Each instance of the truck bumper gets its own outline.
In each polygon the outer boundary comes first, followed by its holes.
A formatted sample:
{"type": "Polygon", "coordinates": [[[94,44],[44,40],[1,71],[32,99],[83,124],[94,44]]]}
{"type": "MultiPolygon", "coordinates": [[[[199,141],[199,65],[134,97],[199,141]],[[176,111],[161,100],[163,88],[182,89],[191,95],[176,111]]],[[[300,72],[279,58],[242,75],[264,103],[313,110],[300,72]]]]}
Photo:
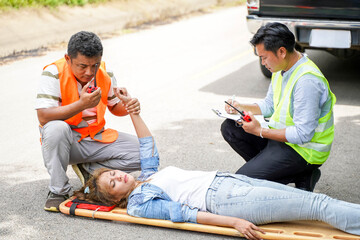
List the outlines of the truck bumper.
{"type": "Polygon", "coordinates": [[[343,30],[351,30],[351,48],[359,50],[360,48],[360,21],[339,21],[316,19],[297,19],[289,18],[267,17],[260,17],[256,15],[247,15],[247,25],[250,32],[254,34],[260,27],[265,25],[270,22],[278,22],[283,24],[287,26],[291,32],[295,35],[296,42],[303,47],[309,47],[309,40],[311,29],[320,29],[343,30]]]}

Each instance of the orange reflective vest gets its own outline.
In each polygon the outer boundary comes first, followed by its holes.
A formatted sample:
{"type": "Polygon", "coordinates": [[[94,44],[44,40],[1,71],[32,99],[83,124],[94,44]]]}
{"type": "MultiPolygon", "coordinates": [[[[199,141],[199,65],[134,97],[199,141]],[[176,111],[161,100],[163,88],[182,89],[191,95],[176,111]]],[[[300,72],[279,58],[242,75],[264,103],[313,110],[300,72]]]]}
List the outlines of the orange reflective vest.
{"type": "MultiPolygon", "coordinates": [[[[101,88],[102,95],[99,103],[96,108],[97,110],[97,121],[89,125],[87,122],[82,119],[82,112],[79,113],[70,118],[65,120],[66,124],[67,122],[73,130],[81,134],[80,142],[84,138],[89,136],[93,139],[100,142],[109,143],[113,142],[117,139],[118,135],[118,131],[111,129],[104,129],[105,123],[104,117],[107,106],[108,93],[110,89],[111,85],[111,79],[106,72],[105,67],[105,63],[102,61],[96,77],[97,81],[97,86],[101,88]]],[[[58,60],[53,63],[58,68],[62,102],[61,105],[63,106],[68,105],[79,100],[80,99],[77,85],[77,81],[72,72],[65,59],[63,58],[58,60]]],[[[43,68],[45,69],[48,65],[43,68]]]]}

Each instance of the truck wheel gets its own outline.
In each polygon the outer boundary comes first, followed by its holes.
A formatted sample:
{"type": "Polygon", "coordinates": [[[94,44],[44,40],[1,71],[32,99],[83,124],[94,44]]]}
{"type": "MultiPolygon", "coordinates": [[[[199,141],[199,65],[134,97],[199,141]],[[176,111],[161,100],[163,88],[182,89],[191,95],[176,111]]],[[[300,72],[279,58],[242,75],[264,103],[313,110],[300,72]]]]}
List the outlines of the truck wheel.
{"type": "Polygon", "coordinates": [[[271,78],[272,74],[273,73],[269,71],[265,66],[261,64],[261,60],[259,61],[260,65],[261,71],[265,77],[270,78],[271,78]]]}

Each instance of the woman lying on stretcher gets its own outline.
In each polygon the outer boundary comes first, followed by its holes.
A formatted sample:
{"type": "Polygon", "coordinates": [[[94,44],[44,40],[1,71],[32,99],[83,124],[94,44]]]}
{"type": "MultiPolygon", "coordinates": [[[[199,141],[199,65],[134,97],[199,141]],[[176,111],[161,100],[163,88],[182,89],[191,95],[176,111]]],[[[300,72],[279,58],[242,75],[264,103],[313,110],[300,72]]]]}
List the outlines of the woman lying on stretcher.
{"type": "MultiPolygon", "coordinates": [[[[204,224],[233,227],[243,234],[248,239],[260,239],[258,232],[265,233],[254,224],[299,220],[318,220],[326,222],[337,228],[352,234],[360,235],[360,205],[333,199],[325,195],[308,192],[284,185],[264,180],[253,179],[245,176],[226,173],[183,170],[175,167],[167,167],[158,172],[159,158],[157,148],[149,130],[139,115],[130,115],[140,142],[140,153],[142,173],[136,181],[133,176],[119,170],[103,169],[96,170],[91,178],[84,187],[74,194],[81,200],[100,202],[112,205],[116,204],[123,208],[127,207],[128,214],[132,216],[170,220],[174,222],[192,222],[204,224]]],[[[117,96],[125,103],[130,99],[118,92],[117,96]]]]}

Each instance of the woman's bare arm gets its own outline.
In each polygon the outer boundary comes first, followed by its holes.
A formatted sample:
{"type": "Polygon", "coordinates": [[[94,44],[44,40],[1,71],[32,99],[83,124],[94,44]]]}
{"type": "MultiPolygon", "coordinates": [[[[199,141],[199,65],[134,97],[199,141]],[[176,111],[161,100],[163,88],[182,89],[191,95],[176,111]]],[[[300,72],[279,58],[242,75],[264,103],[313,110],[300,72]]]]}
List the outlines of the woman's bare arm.
{"type": "Polygon", "coordinates": [[[218,226],[232,227],[236,229],[241,233],[248,239],[253,240],[260,240],[261,238],[258,232],[265,234],[265,232],[252,223],[243,219],[238,218],[234,217],[225,216],[214,214],[207,212],[203,212],[199,211],[197,215],[197,222],[201,224],[215,225],[218,226]]]}

